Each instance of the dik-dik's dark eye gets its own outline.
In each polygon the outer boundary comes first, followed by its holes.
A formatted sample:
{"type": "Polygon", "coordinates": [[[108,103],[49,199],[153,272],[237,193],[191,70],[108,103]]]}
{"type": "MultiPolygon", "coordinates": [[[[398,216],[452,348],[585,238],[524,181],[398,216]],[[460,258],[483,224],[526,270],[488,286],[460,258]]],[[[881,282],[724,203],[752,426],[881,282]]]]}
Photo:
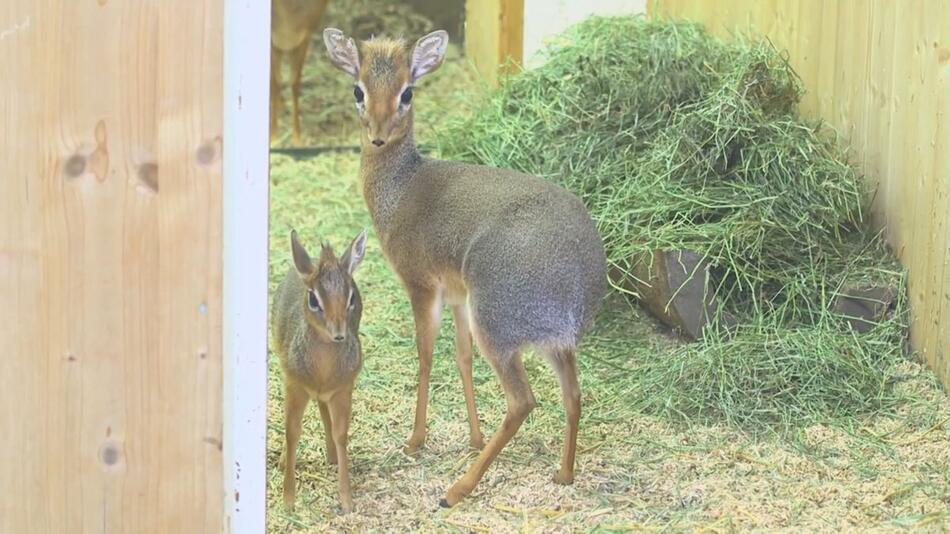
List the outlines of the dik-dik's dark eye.
{"type": "Polygon", "coordinates": [[[351,310],[355,307],[356,297],[355,291],[351,290],[349,295],[348,304],[349,309],[351,310]]]}
{"type": "Polygon", "coordinates": [[[353,91],[355,99],[357,103],[358,104],[362,104],[364,102],[364,98],[365,96],[362,90],[359,86],[354,86],[354,91],[353,91]]]}
{"type": "Polygon", "coordinates": [[[407,105],[411,102],[413,94],[412,91],[412,87],[406,87],[401,95],[400,100],[403,105],[407,105]]]}
{"type": "Polygon", "coordinates": [[[322,312],[322,308],[320,304],[319,299],[316,294],[314,290],[308,290],[308,305],[311,310],[315,312],[322,312]]]}

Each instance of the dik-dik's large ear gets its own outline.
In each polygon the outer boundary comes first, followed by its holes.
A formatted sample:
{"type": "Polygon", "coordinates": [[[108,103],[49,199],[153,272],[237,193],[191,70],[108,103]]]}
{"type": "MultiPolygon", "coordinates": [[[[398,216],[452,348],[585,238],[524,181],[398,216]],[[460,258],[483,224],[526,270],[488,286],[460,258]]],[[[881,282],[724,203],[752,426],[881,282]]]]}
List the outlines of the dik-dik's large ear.
{"type": "Polygon", "coordinates": [[[413,83],[421,77],[437,69],[442,63],[444,59],[449,41],[447,32],[443,30],[437,30],[420,38],[415,45],[412,52],[411,61],[411,77],[413,83]]]}
{"type": "Polygon", "coordinates": [[[367,236],[365,228],[351,243],[345,252],[342,258],[341,263],[350,274],[353,274],[363,259],[365,252],[365,248],[367,236]]]}
{"type": "Polygon", "coordinates": [[[297,234],[295,230],[292,230],[290,234],[292,254],[295,267],[298,272],[302,277],[306,277],[312,275],[314,271],[314,267],[311,259],[308,253],[300,243],[297,234]]]}
{"type": "Polygon", "coordinates": [[[345,36],[341,30],[334,28],[326,28],[323,33],[324,41],[329,57],[335,65],[355,78],[358,77],[360,66],[359,56],[356,44],[353,39],[345,36]]]}

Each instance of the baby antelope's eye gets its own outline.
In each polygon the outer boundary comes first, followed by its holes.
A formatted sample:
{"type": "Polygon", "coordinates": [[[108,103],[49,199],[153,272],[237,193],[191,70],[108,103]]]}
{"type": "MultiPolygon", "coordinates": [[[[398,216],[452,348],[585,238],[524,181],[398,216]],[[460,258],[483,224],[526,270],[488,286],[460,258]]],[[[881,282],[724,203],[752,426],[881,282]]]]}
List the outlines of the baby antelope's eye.
{"type": "Polygon", "coordinates": [[[406,88],[401,95],[400,100],[402,104],[407,105],[411,102],[413,94],[412,91],[412,87],[406,87],[406,88]]]}
{"type": "Polygon", "coordinates": [[[320,305],[319,300],[314,290],[308,290],[308,304],[310,309],[315,312],[321,312],[322,308],[320,305]]]}
{"type": "Polygon", "coordinates": [[[364,102],[364,94],[362,90],[359,86],[354,86],[354,90],[353,92],[355,99],[358,104],[360,104],[364,102]]]}
{"type": "Polygon", "coordinates": [[[348,304],[348,308],[352,310],[355,306],[355,292],[351,290],[349,295],[348,304]]]}

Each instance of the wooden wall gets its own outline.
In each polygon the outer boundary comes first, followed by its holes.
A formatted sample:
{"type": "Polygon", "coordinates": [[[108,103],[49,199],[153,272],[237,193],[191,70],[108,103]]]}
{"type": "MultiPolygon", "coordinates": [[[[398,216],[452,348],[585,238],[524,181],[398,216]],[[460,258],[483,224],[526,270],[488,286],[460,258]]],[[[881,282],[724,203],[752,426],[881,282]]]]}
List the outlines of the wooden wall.
{"type": "Polygon", "coordinates": [[[519,65],[523,58],[523,32],[524,0],[467,0],[465,10],[465,53],[482,76],[491,83],[496,84],[500,66],[512,66],[509,60],[519,65]]]}
{"type": "Polygon", "coordinates": [[[802,104],[803,113],[824,118],[840,130],[851,144],[853,160],[877,189],[873,204],[875,223],[885,226],[888,238],[910,273],[910,294],[913,315],[912,342],[927,361],[950,387],[950,1],[937,0],[732,0],[723,3],[700,0],[654,0],[649,10],[656,15],[683,17],[704,23],[722,37],[737,29],[767,35],[778,48],[789,50],[791,63],[801,76],[809,92],[802,104]]]}
{"type": "Polygon", "coordinates": [[[141,2],[126,0],[5,0],[0,6],[0,359],[0,533],[122,532],[220,532],[222,519],[221,256],[222,0],[141,2]]]}

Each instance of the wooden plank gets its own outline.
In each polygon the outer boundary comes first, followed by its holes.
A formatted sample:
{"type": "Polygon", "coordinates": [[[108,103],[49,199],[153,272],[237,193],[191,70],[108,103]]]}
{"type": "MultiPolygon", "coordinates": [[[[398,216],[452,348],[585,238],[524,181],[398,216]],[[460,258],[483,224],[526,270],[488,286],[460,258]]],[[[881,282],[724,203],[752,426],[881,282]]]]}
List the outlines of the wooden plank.
{"type": "MultiPolygon", "coordinates": [[[[0,121],[0,161],[4,178],[0,180],[0,213],[5,214],[0,229],[0,321],[0,342],[9,354],[0,359],[0,405],[7,407],[0,415],[0,489],[13,498],[0,499],[0,532],[49,532],[49,508],[38,498],[45,476],[44,463],[50,463],[49,469],[63,471],[61,460],[46,454],[48,446],[30,438],[40,435],[46,425],[64,426],[63,419],[53,421],[47,416],[43,399],[29,393],[42,391],[46,377],[47,333],[54,337],[62,334],[40,313],[25,313],[25,310],[35,310],[43,298],[41,229],[37,209],[26,209],[42,194],[37,175],[37,162],[16,155],[26,150],[39,157],[44,153],[36,148],[39,141],[36,128],[20,132],[9,126],[27,124],[39,116],[43,98],[38,90],[17,94],[15,90],[29,83],[30,58],[15,51],[34,45],[37,21],[35,13],[21,2],[0,6],[0,67],[6,74],[0,78],[0,121]]],[[[32,59],[40,60],[48,58],[48,50],[36,50],[32,59]]],[[[46,291],[62,291],[63,287],[51,287],[47,282],[46,291]]],[[[58,491],[54,498],[62,499],[58,491]]]]}
{"type": "Polygon", "coordinates": [[[936,88],[930,79],[937,72],[929,63],[929,54],[923,43],[925,19],[931,16],[923,10],[922,2],[915,0],[903,7],[904,16],[897,21],[904,33],[899,39],[900,47],[897,52],[903,59],[898,80],[903,94],[896,102],[895,114],[905,120],[894,133],[898,136],[893,140],[904,160],[896,172],[904,176],[903,183],[894,182],[894,199],[897,204],[897,227],[901,233],[895,237],[904,245],[902,259],[910,271],[921,275],[909,278],[910,307],[915,310],[911,331],[912,342],[926,361],[932,357],[933,347],[932,303],[931,294],[937,290],[928,286],[930,232],[917,231],[932,222],[931,198],[935,185],[933,174],[934,157],[930,145],[930,138],[936,130],[935,115],[932,110],[909,117],[911,110],[919,104],[930,109],[937,96],[929,93],[936,88]]]}
{"type": "Polygon", "coordinates": [[[792,36],[795,43],[794,48],[789,51],[795,54],[789,58],[794,60],[793,66],[800,76],[805,86],[809,89],[803,97],[800,106],[801,111],[805,113],[814,113],[818,108],[818,94],[816,90],[820,63],[822,52],[820,45],[820,24],[816,24],[815,18],[821,11],[821,0],[801,0],[798,4],[798,11],[795,15],[796,24],[792,36]]]}
{"type": "Polygon", "coordinates": [[[895,10],[893,18],[893,50],[891,74],[891,92],[884,111],[890,118],[886,135],[887,143],[887,165],[882,176],[895,178],[885,180],[886,189],[884,195],[887,230],[891,242],[896,244],[897,255],[907,266],[907,247],[906,236],[907,232],[908,208],[903,201],[905,196],[912,195],[918,184],[915,176],[905,175],[911,155],[907,152],[914,149],[907,142],[907,137],[913,134],[912,118],[907,115],[909,110],[906,105],[916,89],[911,83],[912,73],[911,42],[913,38],[912,28],[908,27],[914,18],[913,14],[904,9],[900,8],[895,10]]]}
{"type": "Polygon", "coordinates": [[[476,1],[468,0],[466,4],[465,25],[465,51],[466,55],[483,78],[493,84],[497,82],[497,59],[499,35],[500,5],[500,0],[476,1]]]}
{"type": "Polygon", "coordinates": [[[0,404],[23,407],[0,415],[0,486],[12,497],[0,503],[0,532],[219,532],[222,512],[221,401],[221,70],[222,2],[89,2],[12,0],[0,7],[0,92],[4,93],[0,132],[0,163],[3,176],[17,178],[0,180],[0,337],[0,345],[11,351],[0,359],[0,404]]]}
{"type": "Polygon", "coordinates": [[[876,188],[878,177],[869,173],[858,154],[863,154],[866,141],[867,121],[868,82],[870,71],[869,55],[870,43],[870,10],[865,0],[851,0],[839,6],[838,31],[840,35],[837,46],[838,54],[838,63],[850,67],[837,69],[839,77],[835,99],[836,111],[832,121],[840,126],[845,137],[849,141],[852,160],[856,163],[868,181],[869,188],[876,188]]]}
{"type": "Polygon", "coordinates": [[[501,6],[501,14],[499,34],[498,64],[503,66],[502,73],[516,72],[523,61],[523,36],[524,14],[524,0],[503,0],[501,6]]]}
{"type": "Polygon", "coordinates": [[[792,63],[809,92],[800,106],[804,114],[823,117],[839,130],[850,144],[853,160],[875,190],[871,216],[873,224],[885,227],[888,240],[909,270],[913,345],[950,387],[950,222],[950,129],[946,128],[950,80],[950,29],[945,0],[910,0],[902,3],[883,0],[738,0],[724,4],[697,0],[657,0],[650,5],[651,14],[682,17],[705,22],[716,35],[728,35],[732,29],[752,26],[768,35],[779,48],[787,49],[792,63]]]}
{"type": "MultiPolygon", "coordinates": [[[[886,229],[890,229],[889,185],[894,181],[886,179],[890,176],[889,163],[892,152],[881,148],[890,146],[890,124],[893,118],[892,111],[888,108],[893,98],[894,84],[894,59],[897,53],[895,43],[895,20],[897,8],[896,4],[886,3],[872,9],[871,22],[872,43],[869,49],[871,65],[868,90],[870,95],[867,113],[870,117],[863,154],[858,157],[867,161],[866,174],[877,177],[878,185],[871,205],[872,216],[877,224],[886,229]]],[[[899,250],[899,244],[894,240],[892,235],[887,235],[895,250],[899,250]]]]}
{"type": "Polygon", "coordinates": [[[923,197],[919,211],[922,217],[916,221],[917,228],[929,228],[930,232],[918,231],[922,238],[920,253],[927,255],[917,268],[923,273],[921,283],[926,292],[923,300],[927,308],[921,312],[928,327],[928,332],[920,332],[920,343],[929,348],[924,357],[941,377],[950,377],[950,280],[950,127],[946,124],[950,117],[950,27],[946,17],[932,16],[946,9],[945,2],[937,0],[924,1],[920,14],[924,18],[919,42],[923,92],[920,107],[930,110],[926,121],[917,126],[922,135],[919,139],[921,158],[928,161],[930,186],[919,192],[923,197]]]}
{"type": "Polygon", "coordinates": [[[523,61],[523,34],[524,0],[470,0],[466,2],[465,51],[467,56],[473,63],[478,72],[491,84],[497,84],[499,74],[512,71],[523,61]]]}
{"type": "Polygon", "coordinates": [[[839,70],[836,59],[838,54],[837,43],[839,34],[838,17],[838,7],[841,2],[820,2],[820,24],[811,25],[818,34],[814,41],[816,43],[815,58],[817,65],[817,76],[814,83],[816,103],[814,114],[832,120],[835,116],[835,101],[839,99],[836,90],[836,75],[839,70]]]}

